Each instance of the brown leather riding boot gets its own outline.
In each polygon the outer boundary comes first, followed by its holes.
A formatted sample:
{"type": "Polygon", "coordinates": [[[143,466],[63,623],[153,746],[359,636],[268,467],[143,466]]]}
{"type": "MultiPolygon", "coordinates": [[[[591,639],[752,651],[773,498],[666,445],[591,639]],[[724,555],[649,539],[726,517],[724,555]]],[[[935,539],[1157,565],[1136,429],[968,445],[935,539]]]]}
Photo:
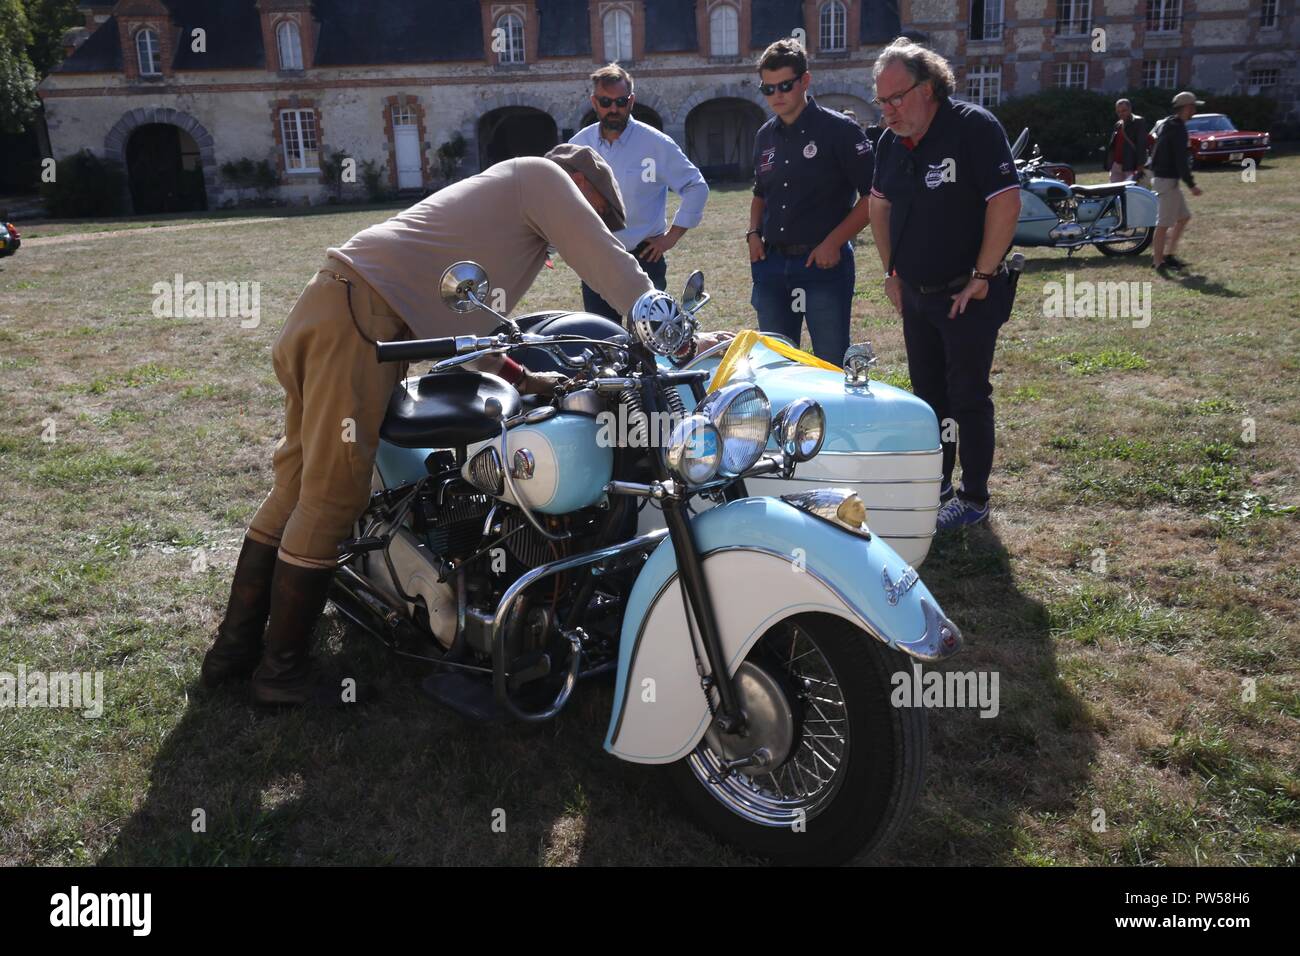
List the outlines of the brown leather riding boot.
{"type": "Polygon", "coordinates": [[[225,617],[219,627],[214,642],[205,655],[201,668],[201,681],[205,687],[213,688],[232,680],[246,678],[251,675],[262,654],[262,637],[267,623],[271,600],[271,587],[278,549],[246,537],[236,567],[225,617]]]}
{"type": "Polygon", "coordinates": [[[270,706],[299,706],[305,704],[338,704],[343,702],[342,691],[323,684],[313,672],[310,655],[316,623],[324,607],[334,573],[333,569],[316,569],[303,567],[280,560],[275,567],[269,623],[265,634],[262,658],[252,677],[252,696],[255,703],[270,706]]]}

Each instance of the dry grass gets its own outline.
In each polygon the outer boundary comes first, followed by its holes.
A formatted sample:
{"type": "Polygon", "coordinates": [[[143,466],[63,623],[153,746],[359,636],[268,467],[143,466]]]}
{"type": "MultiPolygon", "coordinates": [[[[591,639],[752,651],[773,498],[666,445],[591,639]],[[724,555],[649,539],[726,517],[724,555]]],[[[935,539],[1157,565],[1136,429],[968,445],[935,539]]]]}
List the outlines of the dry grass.
{"type": "MultiPolygon", "coordinates": [[[[243,526],[267,489],[282,413],[268,350],[281,321],[327,248],[383,215],[353,210],[224,228],[152,233],[140,222],[125,236],[27,247],[0,266],[0,561],[9,571],[0,594],[0,669],[104,669],[109,704],[99,721],[57,711],[0,711],[0,863],[744,863],[675,815],[644,769],[615,762],[600,750],[611,691],[590,687],[560,719],[542,728],[470,727],[429,705],[404,670],[331,617],[325,650],[380,683],[384,699],[357,715],[258,717],[236,696],[192,697],[199,660],[221,611],[243,526]],[[189,279],[260,280],[263,324],[245,331],[236,320],[154,319],[150,286],[180,271],[189,279]],[[207,833],[192,832],[193,810],[206,812],[207,833]],[[495,809],[506,811],[506,833],[492,831],[495,809]],[[200,548],[210,569],[191,569],[200,548]],[[39,438],[52,419],[57,441],[39,438]]],[[[1174,282],[1154,277],[1148,254],[1133,262],[1034,250],[995,363],[999,440],[993,525],[938,544],[922,574],[970,640],[953,668],[999,670],[1002,712],[992,721],[964,711],[932,714],[933,754],[923,804],[884,862],[1015,864],[1294,864],[1300,838],[1298,623],[1300,550],[1294,512],[1300,468],[1300,201],[1292,187],[1300,157],[1280,157],[1245,185],[1230,171],[1207,172],[1183,252],[1197,276],[1174,282]],[[1154,322],[1142,330],[1121,319],[1047,319],[1041,288],[1069,270],[1079,279],[1154,281],[1154,322]],[[1255,419],[1256,442],[1240,440],[1245,417],[1255,419]],[[1255,680],[1255,701],[1242,700],[1244,678],[1255,680]]],[[[701,266],[715,297],[708,322],[729,328],[750,325],[749,280],[742,254],[747,192],[717,189],[706,221],[672,253],[671,286],[701,266]]],[[[876,283],[877,263],[868,239],[860,249],[854,339],[872,338],[887,378],[906,381],[901,335],[876,283]]],[[[544,273],[521,309],[579,304],[575,276],[565,266],[544,273]]],[[[25,238],[102,230],[112,222],[24,228],[25,238]]]]}

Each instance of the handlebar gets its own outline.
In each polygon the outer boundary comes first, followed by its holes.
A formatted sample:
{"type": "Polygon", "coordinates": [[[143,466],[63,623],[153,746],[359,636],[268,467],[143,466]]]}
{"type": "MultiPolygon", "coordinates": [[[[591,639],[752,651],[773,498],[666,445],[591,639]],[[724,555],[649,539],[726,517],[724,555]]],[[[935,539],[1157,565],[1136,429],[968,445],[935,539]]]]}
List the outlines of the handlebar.
{"type": "Polygon", "coordinates": [[[495,344],[495,339],[482,339],[472,336],[453,336],[436,338],[374,343],[378,362],[417,361],[448,358],[495,344]]]}

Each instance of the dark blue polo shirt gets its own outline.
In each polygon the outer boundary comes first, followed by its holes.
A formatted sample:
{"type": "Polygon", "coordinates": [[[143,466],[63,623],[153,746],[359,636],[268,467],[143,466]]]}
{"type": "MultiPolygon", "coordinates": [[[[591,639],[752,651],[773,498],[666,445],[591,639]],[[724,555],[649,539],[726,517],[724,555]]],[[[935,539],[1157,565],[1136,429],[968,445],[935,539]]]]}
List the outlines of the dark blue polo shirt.
{"type": "Polygon", "coordinates": [[[854,121],[840,113],[819,107],[811,96],[794,124],[788,125],[773,115],[756,133],[754,158],[755,178],[753,194],[766,200],[760,229],[765,242],[782,245],[818,245],[842,221],[856,203],[855,194],[867,196],[873,182],[874,156],[870,141],[854,121]]]}
{"type": "Polygon", "coordinates": [[[911,285],[938,285],[967,274],[975,267],[983,237],[987,201],[1000,193],[1020,186],[1005,132],[995,116],[978,105],[950,100],[941,105],[921,141],[912,148],[891,130],[886,130],[878,142],[873,193],[889,201],[891,247],[896,273],[911,285]]]}

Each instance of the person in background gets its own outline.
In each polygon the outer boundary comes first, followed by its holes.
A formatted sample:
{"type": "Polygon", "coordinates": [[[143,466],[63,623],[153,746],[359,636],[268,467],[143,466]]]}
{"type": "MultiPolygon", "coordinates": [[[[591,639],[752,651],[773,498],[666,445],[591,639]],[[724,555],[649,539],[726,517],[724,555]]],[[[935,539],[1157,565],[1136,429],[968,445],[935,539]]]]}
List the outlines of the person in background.
{"type": "Polygon", "coordinates": [[[1163,123],[1151,158],[1152,186],[1159,198],[1156,228],[1153,243],[1153,266],[1164,277],[1169,269],[1185,269],[1187,264],[1173,254],[1192,215],[1180,186],[1180,182],[1186,183],[1193,196],[1200,196],[1202,192],[1196,185],[1191,170],[1191,160],[1186,122],[1204,102],[1196,99],[1195,93],[1183,91],[1172,99],[1173,112],[1163,123]]]}
{"type": "Polygon", "coordinates": [[[797,346],[806,320],[815,355],[839,366],[848,347],[855,277],[852,239],[869,224],[869,194],[874,167],[873,149],[861,128],[845,115],[819,107],[809,93],[811,81],[805,49],[794,39],[782,39],[770,45],[759,59],[760,88],[774,114],[756,133],[754,158],[755,178],[747,236],[753,286],[750,304],[756,309],[760,331],[782,334],[797,346]]]}
{"type": "MultiPolygon", "coordinates": [[[[593,92],[590,100],[598,121],[577,132],[569,142],[592,148],[613,168],[626,211],[627,225],[614,235],[635,256],[657,290],[665,290],[668,264],[666,255],[689,229],[699,225],[710,190],[701,174],[672,138],[631,116],[635,101],[633,78],[619,65],[614,62],[592,73],[593,92]],[[682,198],[671,226],[666,228],[667,194],[670,189],[682,198]]],[[[584,281],[581,288],[585,311],[621,321],[622,316],[584,281]]]]}
{"type": "Polygon", "coordinates": [[[871,227],[885,273],[885,293],[902,318],[909,372],[914,392],[931,406],[940,423],[943,463],[938,530],[947,531],[985,521],[990,513],[988,482],[994,457],[995,421],[990,375],[998,332],[1010,314],[1015,290],[1003,260],[1010,247],[1020,210],[1019,181],[1005,132],[995,117],[980,106],[952,101],[955,79],[949,63],[933,51],[900,37],[884,49],[874,63],[876,101],[888,128],[879,142],[871,201],[871,227]],[[962,470],[960,486],[953,490],[952,477],[958,455],[962,470]]]}
{"type": "Polygon", "coordinates": [[[1147,162],[1147,145],[1148,127],[1145,119],[1133,112],[1131,102],[1124,97],[1116,101],[1115,108],[1117,117],[1107,149],[1107,167],[1111,183],[1140,179],[1147,162]]]}

